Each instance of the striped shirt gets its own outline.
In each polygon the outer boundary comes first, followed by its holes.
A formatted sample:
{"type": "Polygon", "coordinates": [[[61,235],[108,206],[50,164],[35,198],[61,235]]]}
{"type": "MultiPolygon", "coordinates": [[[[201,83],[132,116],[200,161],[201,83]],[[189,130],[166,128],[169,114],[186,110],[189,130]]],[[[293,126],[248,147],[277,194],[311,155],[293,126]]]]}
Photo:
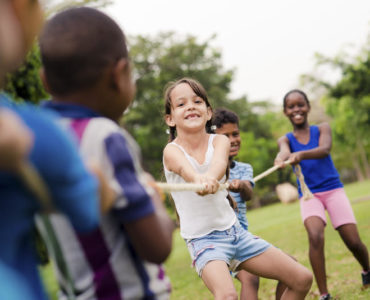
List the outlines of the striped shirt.
{"type": "MultiPolygon", "coordinates": [[[[75,295],[78,300],[92,299],[169,299],[170,283],[165,274],[162,266],[142,261],[134,249],[122,224],[140,219],[155,212],[151,200],[152,190],[148,187],[139,160],[139,148],[130,135],[111,120],[101,117],[86,108],[74,105],[49,102],[44,105],[55,110],[63,117],[63,123],[71,128],[76,134],[80,147],[80,151],[84,159],[96,161],[118,196],[109,214],[102,216],[100,228],[89,235],[77,235],[62,215],[52,215],[51,221],[62,248],[66,263],[74,285],[75,295]]],[[[67,299],[65,279],[59,269],[57,273],[61,289],[59,299],[67,299]]]]}
{"type": "MultiPolygon", "coordinates": [[[[229,181],[236,179],[249,181],[254,188],[253,173],[253,169],[250,164],[234,161],[230,168],[229,181]]],[[[242,199],[240,193],[233,192],[229,191],[230,195],[233,197],[236,202],[239,210],[235,212],[242,227],[248,230],[248,221],[246,215],[247,210],[247,206],[246,201],[242,199]]]]}

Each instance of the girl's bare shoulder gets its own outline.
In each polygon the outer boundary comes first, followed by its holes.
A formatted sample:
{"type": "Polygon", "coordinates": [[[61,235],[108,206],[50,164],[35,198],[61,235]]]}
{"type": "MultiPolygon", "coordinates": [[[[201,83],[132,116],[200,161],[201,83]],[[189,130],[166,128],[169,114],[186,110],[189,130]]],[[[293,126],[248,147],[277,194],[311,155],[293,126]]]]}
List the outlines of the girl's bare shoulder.
{"type": "Polygon", "coordinates": [[[324,122],[322,123],[321,123],[317,125],[321,133],[322,132],[331,132],[331,128],[329,123],[328,122],[324,122]]]}
{"type": "Polygon", "coordinates": [[[163,155],[166,156],[171,155],[173,153],[177,153],[175,152],[179,151],[178,147],[172,143],[168,143],[165,147],[163,151],[163,155]]]}
{"type": "Polygon", "coordinates": [[[213,142],[216,143],[230,143],[228,138],[224,135],[219,134],[215,134],[215,136],[213,142]]]}
{"type": "Polygon", "coordinates": [[[282,135],[284,136],[279,137],[277,141],[279,143],[277,144],[284,143],[289,143],[289,140],[287,136],[286,135],[282,135]]]}

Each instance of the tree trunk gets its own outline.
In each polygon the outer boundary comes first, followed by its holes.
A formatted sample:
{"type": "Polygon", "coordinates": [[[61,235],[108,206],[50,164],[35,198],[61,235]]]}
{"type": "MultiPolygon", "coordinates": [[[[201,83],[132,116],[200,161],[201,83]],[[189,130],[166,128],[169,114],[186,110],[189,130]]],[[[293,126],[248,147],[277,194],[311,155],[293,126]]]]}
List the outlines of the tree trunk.
{"type": "Polygon", "coordinates": [[[251,208],[257,208],[261,207],[260,198],[259,196],[254,195],[251,200],[252,204],[251,202],[251,208]]]}
{"type": "Polygon", "coordinates": [[[356,175],[358,181],[364,181],[365,179],[360,166],[359,160],[357,156],[353,156],[352,161],[353,161],[353,165],[355,169],[356,175]]]}
{"type": "Polygon", "coordinates": [[[361,140],[358,140],[357,142],[360,158],[361,156],[362,165],[365,172],[365,175],[368,180],[370,177],[370,167],[369,162],[367,158],[366,152],[363,144],[361,140]]]}

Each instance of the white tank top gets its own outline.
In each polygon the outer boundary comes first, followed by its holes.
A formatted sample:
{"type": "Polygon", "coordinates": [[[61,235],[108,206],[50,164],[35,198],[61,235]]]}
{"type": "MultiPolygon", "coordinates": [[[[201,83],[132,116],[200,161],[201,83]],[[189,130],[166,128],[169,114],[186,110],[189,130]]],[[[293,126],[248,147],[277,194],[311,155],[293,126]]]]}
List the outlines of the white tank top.
{"type": "MultiPolygon", "coordinates": [[[[185,239],[191,239],[204,236],[215,230],[225,230],[231,227],[236,221],[236,217],[234,212],[229,203],[226,190],[221,190],[214,194],[210,194],[205,196],[200,196],[196,193],[191,191],[173,192],[171,194],[174,200],[175,204],[180,220],[180,228],[181,236],[185,239]]],[[[207,151],[204,163],[200,164],[191,156],[186,152],[184,148],[174,142],[170,143],[183,151],[186,158],[198,173],[205,173],[208,169],[214,153],[213,140],[215,136],[213,133],[209,138],[207,151]]],[[[184,183],[185,181],[182,177],[175,173],[168,170],[164,164],[165,177],[168,183],[184,183]]],[[[225,182],[227,176],[224,176],[220,182],[225,182]]]]}

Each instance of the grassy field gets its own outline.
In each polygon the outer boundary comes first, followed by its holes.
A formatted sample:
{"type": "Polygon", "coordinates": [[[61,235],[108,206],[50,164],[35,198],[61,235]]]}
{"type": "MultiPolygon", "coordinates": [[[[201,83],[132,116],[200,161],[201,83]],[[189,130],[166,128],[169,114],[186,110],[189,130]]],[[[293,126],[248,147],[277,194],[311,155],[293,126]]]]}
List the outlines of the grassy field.
{"type": "MultiPolygon", "coordinates": [[[[310,269],[308,257],[308,247],[307,236],[300,218],[298,202],[288,205],[276,204],[250,211],[248,215],[251,232],[265,239],[286,252],[292,255],[301,263],[310,269]]],[[[361,292],[360,267],[343,243],[329,222],[325,232],[326,244],[325,248],[329,290],[336,299],[370,299],[370,289],[361,292]]],[[[173,250],[166,264],[167,275],[171,278],[173,290],[171,299],[176,300],[203,300],[212,299],[212,296],[194,270],[190,267],[191,261],[185,243],[181,238],[177,230],[174,236],[173,250]]],[[[370,248],[370,181],[351,184],[344,186],[351,201],[358,223],[359,232],[364,243],[370,248]]],[[[263,300],[268,299],[274,299],[275,281],[265,279],[261,279],[259,293],[259,298],[263,300]]],[[[42,271],[51,298],[55,299],[56,286],[51,267],[47,265],[42,271]]],[[[319,294],[315,282],[311,289],[307,299],[317,299],[319,294]]],[[[238,290],[240,285],[236,280],[235,284],[238,290]]]]}

